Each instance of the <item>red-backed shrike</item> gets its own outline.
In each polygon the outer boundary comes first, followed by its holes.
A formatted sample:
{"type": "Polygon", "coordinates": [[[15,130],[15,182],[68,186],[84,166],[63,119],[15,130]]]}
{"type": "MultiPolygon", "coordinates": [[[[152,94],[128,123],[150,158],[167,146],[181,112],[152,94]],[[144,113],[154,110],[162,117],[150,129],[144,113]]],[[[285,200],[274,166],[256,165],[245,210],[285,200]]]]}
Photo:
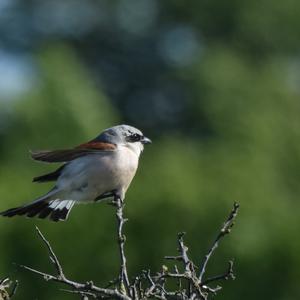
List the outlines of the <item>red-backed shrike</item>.
{"type": "Polygon", "coordinates": [[[49,218],[54,221],[58,221],[67,219],[69,213],[74,204],[82,202],[92,202],[101,200],[110,197],[118,197],[123,201],[127,190],[136,172],[140,155],[143,150],[145,144],[151,143],[151,140],[144,136],[141,131],[133,127],[126,125],[119,125],[104,130],[99,136],[87,143],[82,144],[72,149],[48,151],[35,151],[30,153],[34,160],[51,163],[63,163],[63,165],[53,172],[34,178],[33,182],[41,182],[56,181],[55,186],[46,194],[26,205],[19,207],[10,209],[1,213],[2,216],[12,217],[16,215],[23,215],[30,217],[49,218]]]}

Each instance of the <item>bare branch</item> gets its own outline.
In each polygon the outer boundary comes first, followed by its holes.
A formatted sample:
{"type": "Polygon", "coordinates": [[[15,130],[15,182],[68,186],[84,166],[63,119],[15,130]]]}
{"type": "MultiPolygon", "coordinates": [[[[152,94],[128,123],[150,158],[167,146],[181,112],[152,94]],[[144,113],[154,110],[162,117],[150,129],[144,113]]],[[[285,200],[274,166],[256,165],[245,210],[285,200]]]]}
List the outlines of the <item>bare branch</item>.
{"type": "Polygon", "coordinates": [[[121,291],[123,291],[128,294],[130,294],[130,283],[128,277],[125,252],[124,248],[126,239],[125,235],[123,233],[123,226],[127,219],[124,219],[123,214],[124,203],[122,201],[120,197],[116,197],[115,201],[117,209],[116,214],[117,218],[118,228],[117,232],[118,238],[119,249],[121,261],[120,272],[120,287],[121,291]]]}
{"type": "Polygon", "coordinates": [[[218,246],[219,245],[219,241],[226,235],[230,233],[230,231],[234,224],[234,221],[237,215],[239,207],[239,204],[235,202],[232,210],[229,215],[229,216],[223,225],[212,246],[206,255],[203,263],[200,269],[199,279],[201,283],[202,282],[204,274],[205,274],[207,265],[212,255],[218,246]]]}
{"type": "Polygon", "coordinates": [[[75,290],[83,292],[95,293],[97,295],[101,295],[117,299],[125,300],[129,300],[130,298],[120,292],[116,289],[107,289],[98,287],[94,285],[92,281],[86,283],[82,283],[76,282],[72,280],[67,279],[62,270],[61,265],[57,257],[52,249],[50,244],[46,238],[43,235],[38,228],[36,228],[39,235],[45,244],[50,254],[51,261],[55,264],[57,273],[57,275],[53,275],[42,272],[28,266],[20,265],[20,267],[39,275],[43,277],[47,281],[53,281],[57,282],[62,283],[71,287],[75,290]]]}
{"type": "Polygon", "coordinates": [[[93,293],[85,291],[70,290],[66,289],[62,289],[60,290],[68,293],[77,294],[82,296],[82,299],[88,299],[88,297],[92,297],[93,299],[97,299],[97,295],[93,293]]]}
{"type": "Polygon", "coordinates": [[[191,272],[191,262],[187,254],[188,250],[188,247],[184,245],[184,241],[183,238],[186,233],[185,232],[182,232],[178,233],[178,241],[179,247],[178,251],[180,252],[182,261],[183,261],[185,268],[185,272],[191,272]]]}
{"type": "Polygon", "coordinates": [[[99,299],[140,300],[152,299],[167,300],[208,300],[209,295],[214,295],[222,288],[221,286],[211,287],[207,285],[211,283],[222,280],[234,279],[233,268],[233,261],[229,261],[228,268],[224,274],[211,277],[203,280],[208,262],[218,245],[220,240],[229,233],[237,214],[239,205],[235,203],[233,208],[229,216],[217,236],[212,246],[209,250],[200,269],[200,276],[194,262],[188,257],[188,248],[184,242],[184,237],[185,233],[179,233],[177,242],[179,255],[173,256],[166,256],[165,259],[181,263],[182,267],[178,268],[177,265],[172,266],[171,271],[166,265],[162,265],[161,270],[153,275],[150,270],[144,271],[130,282],[128,277],[126,257],[124,248],[125,244],[125,237],[123,233],[123,226],[126,220],[123,215],[124,203],[116,197],[113,204],[116,208],[117,228],[117,238],[119,247],[120,259],[120,272],[118,278],[110,281],[108,285],[104,288],[96,286],[92,281],[84,283],[77,282],[69,279],[65,276],[63,269],[58,258],[54,252],[49,242],[44,236],[38,228],[36,228],[39,236],[47,248],[51,262],[53,263],[57,274],[53,275],[25,266],[21,267],[42,277],[47,281],[53,281],[61,283],[72,288],[64,291],[79,295],[83,299],[99,299]],[[173,280],[177,285],[177,290],[168,290],[169,285],[166,283],[173,280]]]}
{"type": "Polygon", "coordinates": [[[50,244],[43,235],[37,226],[36,225],[36,229],[39,236],[45,244],[48,251],[50,260],[54,265],[58,274],[61,278],[64,278],[64,275],[62,267],[51,246],[50,244]]]}
{"type": "Polygon", "coordinates": [[[215,281],[224,280],[232,279],[234,280],[235,278],[233,270],[233,262],[231,259],[228,263],[228,267],[227,271],[223,274],[211,277],[205,280],[200,284],[203,285],[203,286],[207,284],[215,281]]]}

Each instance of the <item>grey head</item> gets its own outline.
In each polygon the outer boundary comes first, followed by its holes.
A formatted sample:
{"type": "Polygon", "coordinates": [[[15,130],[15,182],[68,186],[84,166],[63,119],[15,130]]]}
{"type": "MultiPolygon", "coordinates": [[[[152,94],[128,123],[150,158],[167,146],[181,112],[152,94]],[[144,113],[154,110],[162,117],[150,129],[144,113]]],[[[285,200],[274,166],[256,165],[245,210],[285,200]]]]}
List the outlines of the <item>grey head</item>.
{"type": "Polygon", "coordinates": [[[104,130],[94,141],[110,143],[118,145],[119,144],[132,144],[137,143],[142,145],[151,143],[151,140],[143,135],[143,133],[138,129],[134,127],[127,125],[118,125],[104,130]]]}

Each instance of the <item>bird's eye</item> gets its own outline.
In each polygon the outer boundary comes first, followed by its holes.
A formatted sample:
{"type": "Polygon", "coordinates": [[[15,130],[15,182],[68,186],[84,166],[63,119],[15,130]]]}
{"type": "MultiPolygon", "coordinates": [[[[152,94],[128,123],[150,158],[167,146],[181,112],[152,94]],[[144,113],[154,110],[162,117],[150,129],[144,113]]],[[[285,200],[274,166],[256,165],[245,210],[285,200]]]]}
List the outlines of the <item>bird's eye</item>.
{"type": "Polygon", "coordinates": [[[142,141],[140,140],[144,137],[140,135],[141,134],[135,133],[129,132],[129,133],[125,138],[127,142],[132,143],[142,141]]]}
{"type": "Polygon", "coordinates": [[[141,137],[139,134],[136,133],[131,136],[131,137],[133,141],[139,141],[141,137]]]}
{"type": "Polygon", "coordinates": [[[132,134],[127,137],[127,141],[132,143],[137,142],[141,140],[141,135],[140,135],[136,133],[132,134]]]}

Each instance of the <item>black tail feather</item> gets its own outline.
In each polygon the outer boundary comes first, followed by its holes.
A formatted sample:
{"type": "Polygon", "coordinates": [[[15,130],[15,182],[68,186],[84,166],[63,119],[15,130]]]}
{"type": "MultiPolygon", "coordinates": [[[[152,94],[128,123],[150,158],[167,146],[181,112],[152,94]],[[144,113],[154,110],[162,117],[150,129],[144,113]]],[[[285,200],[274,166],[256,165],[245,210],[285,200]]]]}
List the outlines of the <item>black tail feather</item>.
{"type": "Polygon", "coordinates": [[[44,208],[48,206],[48,202],[42,202],[40,203],[38,204],[40,205],[37,205],[29,210],[28,211],[26,215],[30,218],[34,217],[41,212],[44,208]]]}
{"type": "Polygon", "coordinates": [[[0,215],[7,217],[12,217],[18,215],[24,215],[28,212],[29,212],[28,208],[26,207],[15,207],[17,208],[12,208],[0,213],[0,215]]]}
{"type": "Polygon", "coordinates": [[[60,210],[58,209],[53,211],[50,217],[51,220],[55,221],[64,220],[66,218],[68,211],[66,208],[64,208],[60,210]]]}
{"type": "Polygon", "coordinates": [[[46,207],[42,210],[41,211],[38,216],[39,218],[43,219],[48,217],[48,216],[53,210],[54,209],[50,208],[48,206],[46,207]]]}
{"type": "Polygon", "coordinates": [[[25,206],[20,207],[12,208],[0,213],[0,215],[7,217],[12,217],[18,215],[24,215],[30,218],[37,216],[39,218],[43,219],[49,217],[49,219],[56,222],[58,221],[67,219],[69,211],[70,211],[74,204],[74,201],[70,200],[66,200],[60,201],[61,200],[47,201],[41,201],[35,202],[25,206]]]}

